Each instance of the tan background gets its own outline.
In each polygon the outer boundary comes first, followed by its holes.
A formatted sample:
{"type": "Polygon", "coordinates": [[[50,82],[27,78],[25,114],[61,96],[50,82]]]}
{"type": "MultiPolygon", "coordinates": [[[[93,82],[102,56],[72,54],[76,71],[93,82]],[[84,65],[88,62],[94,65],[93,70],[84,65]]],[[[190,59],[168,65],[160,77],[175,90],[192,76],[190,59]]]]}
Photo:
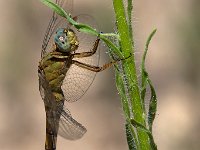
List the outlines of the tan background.
{"type": "MultiPolygon", "coordinates": [[[[200,62],[199,58],[200,54],[200,0],[170,0],[166,1],[160,0],[149,1],[141,0],[135,0],[134,9],[134,27],[137,52],[141,55],[147,37],[153,28],[157,27],[158,31],[151,44],[147,62],[148,70],[157,90],[158,98],[158,114],[155,121],[154,130],[155,140],[160,150],[198,150],[200,146],[200,122],[199,118],[200,94],[200,62]]],[[[1,0],[0,3],[0,144],[1,150],[39,150],[44,149],[45,127],[45,114],[42,100],[39,94],[38,87],[37,67],[40,56],[41,45],[43,37],[50,15],[50,10],[38,0],[23,0],[17,1],[9,0],[5,1],[1,0]]],[[[128,149],[126,143],[123,125],[124,125],[122,112],[118,95],[114,83],[114,79],[113,70],[111,69],[97,75],[96,79],[88,92],[80,101],[69,106],[73,116],[87,127],[88,131],[86,135],[81,140],[73,142],[65,140],[61,138],[58,139],[58,150],[124,150],[128,149]]],[[[75,11],[83,13],[93,14],[100,26],[100,30],[104,32],[112,32],[114,24],[112,5],[112,1],[102,0],[75,0],[75,11]]],[[[106,62],[102,58],[101,63],[106,62]]]]}

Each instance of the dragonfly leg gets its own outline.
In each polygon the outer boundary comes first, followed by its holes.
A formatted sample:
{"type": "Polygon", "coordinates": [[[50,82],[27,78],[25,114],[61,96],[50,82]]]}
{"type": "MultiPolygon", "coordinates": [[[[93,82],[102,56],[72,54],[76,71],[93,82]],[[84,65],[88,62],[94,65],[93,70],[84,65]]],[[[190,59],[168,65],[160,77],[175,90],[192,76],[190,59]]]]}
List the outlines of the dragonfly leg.
{"type": "Polygon", "coordinates": [[[70,57],[67,55],[66,56],[60,55],[60,53],[54,51],[52,52],[51,53],[51,57],[57,58],[60,59],[66,59],[70,57]]]}
{"type": "Polygon", "coordinates": [[[96,53],[99,43],[100,40],[99,37],[98,37],[95,42],[91,51],[87,52],[77,53],[73,54],[73,57],[76,58],[88,57],[91,56],[96,53]]]}
{"type": "Polygon", "coordinates": [[[107,63],[100,67],[99,66],[95,66],[87,64],[74,60],[71,60],[73,61],[71,62],[79,67],[89,70],[95,72],[100,72],[110,67],[118,62],[126,59],[130,57],[129,55],[129,57],[122,59],[117,59],[108,63],[107,63]]]}

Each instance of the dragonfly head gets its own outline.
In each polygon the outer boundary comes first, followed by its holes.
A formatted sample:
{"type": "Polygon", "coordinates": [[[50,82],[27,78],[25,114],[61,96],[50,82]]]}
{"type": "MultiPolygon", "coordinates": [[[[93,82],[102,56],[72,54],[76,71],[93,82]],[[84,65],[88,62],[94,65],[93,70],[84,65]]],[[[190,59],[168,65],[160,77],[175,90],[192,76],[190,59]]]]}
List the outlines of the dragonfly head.
{"type": "Polygon", "coordinates": [[[59,51],[63,52],[67,52],[74,51],[78,48],[79,43],[77,39],[77,37],[74,32],[74,31],[70,29],[60,28],[58,30],[57,28],[56,34],[54,36],[54,41],[56,45],[57,46],[59,51]]]}

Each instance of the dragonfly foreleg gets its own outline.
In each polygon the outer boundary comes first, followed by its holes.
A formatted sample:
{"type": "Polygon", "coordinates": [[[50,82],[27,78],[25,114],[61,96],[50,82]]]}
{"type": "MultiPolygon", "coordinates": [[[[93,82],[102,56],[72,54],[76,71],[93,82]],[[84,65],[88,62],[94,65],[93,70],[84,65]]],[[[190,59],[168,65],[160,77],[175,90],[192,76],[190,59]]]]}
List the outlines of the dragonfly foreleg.
{"type": "Polygon", "coordinates": [[[95,42],[91,51],[90,52],[86,52],[78,53],[73,54],[73,57],[76,58],[88,57],[94,55],[96,53],[99,43],[100,40],[99,37],[98,37],[95,42]]]}

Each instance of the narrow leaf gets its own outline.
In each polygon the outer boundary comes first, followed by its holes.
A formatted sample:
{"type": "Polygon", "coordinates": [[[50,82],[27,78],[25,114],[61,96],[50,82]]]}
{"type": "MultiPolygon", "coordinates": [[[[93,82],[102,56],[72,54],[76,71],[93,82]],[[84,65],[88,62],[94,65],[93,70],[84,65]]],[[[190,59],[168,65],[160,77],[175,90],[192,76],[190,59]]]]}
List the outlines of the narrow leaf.
{"type": "Polygon", "coordinates": [[[131,122],[135,125],[137,125],[144,130],[145,130],[148,135],[149,135],[151,148],[154,150],[155,149],[157,149],[157,147],[154,141],[152,134],[152,128],[153,122],[155,118],[157,107],[157,98],[155,90],[150,79],[147,70],[146,72],[145,63],[146,57],[150,42],[152,38],[155,34],[156,32],[156,28],[150,35],[146,42],[145,49],[143,56],[141,68],[142,76],[142,85],[141,96],[143,103],[144,111],[145,109],[145,98],[147,85],[149,85],[151,90],[151,95],[149,107],[148,116],[148,122],[149,130],[146,129],[140,125],[133,121],[131,122]]]}
{"type": "Polygon", "coordinates": [[[53,2],[49,0],[41,0],[41,2],[45,4],[47,6],[53,10],[59,15],[63,17],[65,17],[65,14],[63,9],[53,2]]]}
{"type": "Polygon", "coordinates": [[[151,148],[153,150],[157,150],[157,145],[155,144],[153,136],[151,132],[144,126],[140,123],[133,119],[131,119],[131,124],[136,128],[138,128],[142,130],[147,133],[148,137],[149,136],[151,148]]]}
{"type": "Polygon", "coordinates": [[[137,150],[137,146],[135,140],[136,142],[136,140],[133,135],[132,133],[132,129],[130,128],[132,128],[130,123],[126,123],[125,125],[126,129],[126,133],[127,141],[129,148],[129,150],[137,150]]]}
{"type": "Polygon", "coordinates": [[[145,49],[142,60],[141,68],[142,82],[141,97],[143,105],[143,108],[145,112],[145,98],[147,85],[148,81],[147,82],[148,78],[148,74],[145,67],[145,62],[148,49],[149,45],[150,42],[152,38],[156,32],[156,29],[154,30],[153,31],[148,38],[145,46],[145,49]]]}
{"type": "Polygon", "coordinates": [[[119,92],[120,96],[121,94],[121,99],[123,107],[123,111],[124,109],[126,119],[130,118],[130,112],[128,103],[128,99],[127,99],[124,86],[122,78],[119,72],[116,70],[116,82],[117,88],[119,92]]]}
{"type": "Polygon", "coordinates": [[[150,131],[152,132],[152,128],[153,122],[155,118],[157,109],[157,98],[155,90],[150,79],[148,79],[148,83],[150,87],[151,91],[151,96],[149,108],[148,115],[148,123],[150,131]]]}

